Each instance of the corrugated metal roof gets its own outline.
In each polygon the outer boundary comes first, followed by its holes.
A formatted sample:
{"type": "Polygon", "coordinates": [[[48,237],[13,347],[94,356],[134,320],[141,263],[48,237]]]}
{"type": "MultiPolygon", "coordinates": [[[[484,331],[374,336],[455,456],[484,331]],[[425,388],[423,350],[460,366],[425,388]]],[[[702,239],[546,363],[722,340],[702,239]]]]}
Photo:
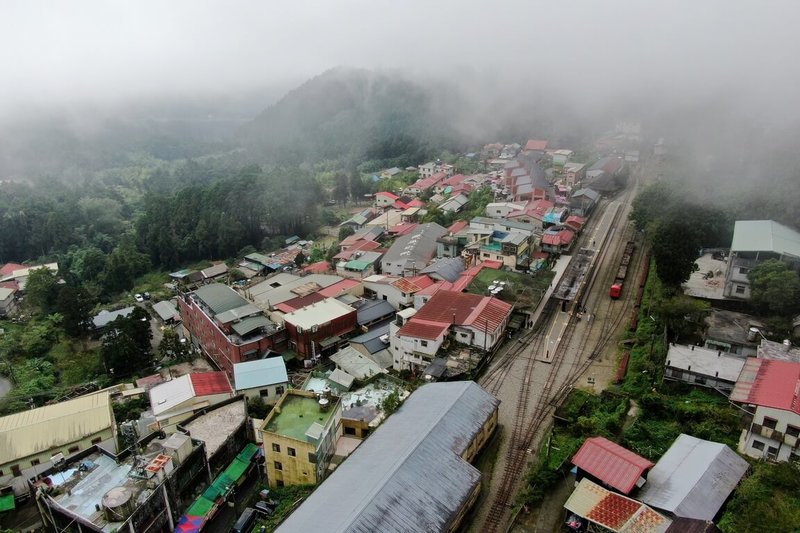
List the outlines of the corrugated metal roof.
{"type": "Polygon", "coordinates": [[[640,500],[652,506],[674,514],[675,516],[705,520],[712,520],[749,467],[748,463],[725,445],[696,438],[682,433],[648,474],[647,482],[638,496],[640,500]]]}
{"type": "Polygon", "coordinates": [[[135,306],[132,306],[121,309],[112,311],[103,310],[92,319],[95,328],[102,328],[106,326],[117,318],[120,317],[128,317],[133,311],[135,306]]]}
{"type": "Polygon", "coordinates": [[[197,289],[194,294],[204,302],[212,311],[216,315],[220,314],[232,309],[245,306],[248,302],[241,296],[228,286],[217,283],[211,283],[197,289]]]}
{"type": "Polygon", "coordinates": [[[285,362],[282,357],[269,357],[269,358],[234,364],[233,370],[235,386],[237,391],[281,383],[288,383],[288,377],[285,362]]]}
{"type": "Polygon", "coordinates": [[[745,363],[745,359],[731,354],[700,347],[676,345],[670,344],[667,358],[667,366],[725,380],[732,383],[736,381],[745,363]]]}
{"type": "Polygon", "coordinates": [[[220,263],[202,270],[201,271],[202,276],[207,279],[219,276],[228,272],[228,266],[224,263],[220,263]]]}
{"type": "Polygon", "coordinates": [[[454,282],[459,278],[464,271],[464,262],[462,257],[454,257],[452,258],[442,258],[435,261],[421,271],[422,274],[433,274],[443,280],[454,282]]]}
{"type": "Polygon", "coordinates": [[[364,533],[419,532],[446,531],[481,479],[480,471],[459,457],[496,409],[499,401],[472,382],[450,382],[424,385],[415,391],[394,415],[390,417],[287,518],[276,531],[283,532],[312,531],[364,533]]]}
{"type": "Polygon", "coordinates": [[[205,372],[189,374],[194,392],[195,396],[200,396],[229,393],[233,391],[226,373],[222,371],[215,372],[205,372]]]}
{"type": "Polygon", "coordinates": [[[632,490],[645,471],[653,466],[653,463],[629,450],[603,437],[595,437],[587,439],[573,458],[572,463],[606,484],[617,489],[626,494],[632,490]]]}
{"type": "Polygon", "coordinates": [[[356,379],[364,380],[378,374],[383,373],[383,369],[371,359],[356,350],[355,348],[349,346],[342,349],[338,352],[330,356],[331,361],[333,362],[340,368],[356,379]]]}
{"type": "Polygon", "coordinates": [[[800,363],[779,360],[759,359],[750,357],[747,360],[730,395],[730,401],[757,405],[792,411],[800,415],[800,363]]]}
{"type": "Polygon", "coordinates": [[[69,444],[112,427],[113,421],[108,392],[99,392],[70,400],[10,415],[0,418],[0,447],[3,463],[26,457],[69,444]]]}
{"type": "Polygon", "coordinates": [[[347,391],[351,387],[355,379],[352,375],[343,370],[337,368],[327,377],[330,381],[342,387],[347,391]]]}
{"type": "Polygon", "coordinates": [[[387,300],[370,300],[357,308],[357,320],[358,324],[366,324],[382,318],[391,318],[396,312],[393,306],[387,300]]]}
{"type": "Polygon", "coordinates": [[[640,502],[608,490],[584,477],[564,505],[565,508],[575,514],[602,526],[616,533],[664,533],[671,523],[670,519],[656,512],[640,502]]]}
{"type": "Polygon", "coordinates": [[[240,336],[245,336],[259,328],[274,325],[268,318],[262,315],[257,315],[248,317],[232,325],[232,329],[240,336]]]}
{"type": "Polygon", "coordinates": [[[169,301],[159,301],[153,305],[153,309],[159,316],[163,321],[166,321],[174,318],[178,313],[176,307],[169,301]]]}
{"type": "Polygon", "coordinates": [[[744,251],[769,251],[781,254],[786,254],[796,257],[800,257],[800,233],[792,229],[770,220],[753,220],[749,221],[735,221],[734,232],[731,247],[731,252],[744,251]]]}
{"type": "Polygon", "coordinates": [[[355,314],[355,309],[340,302],[334,298],[328,298],[320,302],[314,303],[301,309],[285,315],[284,320],[296,327],[306,329],[328,322],[347,315],[351,313],[355,314]]]}

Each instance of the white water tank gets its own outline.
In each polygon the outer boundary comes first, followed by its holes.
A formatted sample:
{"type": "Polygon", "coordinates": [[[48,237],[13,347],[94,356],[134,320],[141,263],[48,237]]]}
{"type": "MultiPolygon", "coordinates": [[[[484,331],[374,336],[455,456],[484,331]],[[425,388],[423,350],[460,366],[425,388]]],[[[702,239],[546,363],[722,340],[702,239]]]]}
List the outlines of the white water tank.
{"type": "Polygon", "coordinates": [[[750,327],[747,334],[747,341],[750,342],[754,342],[759,334],[759,332],[758,328],[754,327],[750,327]]]}

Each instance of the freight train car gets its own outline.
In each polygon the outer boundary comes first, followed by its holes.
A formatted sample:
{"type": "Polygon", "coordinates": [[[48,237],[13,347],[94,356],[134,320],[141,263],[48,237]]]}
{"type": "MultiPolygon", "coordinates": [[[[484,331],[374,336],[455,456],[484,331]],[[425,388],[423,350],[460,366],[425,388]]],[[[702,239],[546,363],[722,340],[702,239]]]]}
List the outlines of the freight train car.
{"type": "Polygon", "coordinates": [[[628,241],[621,259],[617,273],[609,291],[609,296],[613,299],[617,299],[621,296],[625,280],[627,276],[629,266],[634,252],[635,246],[634,241],[628,241]]]}

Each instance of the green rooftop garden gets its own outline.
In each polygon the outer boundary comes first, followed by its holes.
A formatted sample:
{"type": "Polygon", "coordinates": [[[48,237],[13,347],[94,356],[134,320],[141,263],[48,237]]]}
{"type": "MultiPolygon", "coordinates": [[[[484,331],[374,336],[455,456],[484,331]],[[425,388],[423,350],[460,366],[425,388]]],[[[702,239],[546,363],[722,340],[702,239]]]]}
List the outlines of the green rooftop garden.
{"type": "Polygon", "coordinates": [[[312,424],[316,422],[322,426],[326,424],[333,414],[333,406],[327,411],[321,411],[317,398],[288,394],[282,404],[274,409],[272,418],[267,423],[267,431],[298,440],[306,441],[306,433],[312,424]]]}

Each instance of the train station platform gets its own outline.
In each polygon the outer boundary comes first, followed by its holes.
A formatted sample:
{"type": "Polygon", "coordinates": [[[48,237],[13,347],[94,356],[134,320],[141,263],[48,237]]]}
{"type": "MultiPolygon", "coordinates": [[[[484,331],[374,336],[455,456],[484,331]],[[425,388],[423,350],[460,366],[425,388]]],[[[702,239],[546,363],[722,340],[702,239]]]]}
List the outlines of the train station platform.
{"type": "Polygon", "coordinates": [[[599,222],[589,237],[586,247],[580,249],[578,254],[573,258],[568,268],[557,287],[555,297],[561,300],[566,309],[558,311],[546,336],[542,352],[534,355],[537,360],[550,363],[557,351],[569,323],[575,311],[575,301],[597,265],[598,256],[602,258],[605,254],[599,252],[605,249],[613,235],[613,226],[620,208],[621,204],[617,201],[609,203],[599,222]]]}

